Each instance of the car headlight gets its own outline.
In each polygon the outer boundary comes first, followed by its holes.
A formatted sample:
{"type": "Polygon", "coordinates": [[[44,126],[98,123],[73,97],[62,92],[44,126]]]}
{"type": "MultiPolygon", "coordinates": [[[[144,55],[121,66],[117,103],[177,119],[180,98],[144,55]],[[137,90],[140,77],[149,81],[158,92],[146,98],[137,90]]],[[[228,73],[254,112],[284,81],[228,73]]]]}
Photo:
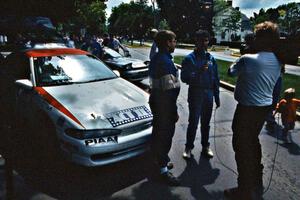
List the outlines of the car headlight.
{"type": "Polygon", "coordinates": [[[68,136],[78,139],[87,139],[99,137],[112,136],[120,135],[121,131],[120,129],[102,129],[86,130],[70,129],[66,129],[65,132],[68,136]]]}
{"type": "Polygon", "coordinates": [[[150,63],[150,61],[144,61],[145,66],[146,65],[149,65],[150,63]]]}

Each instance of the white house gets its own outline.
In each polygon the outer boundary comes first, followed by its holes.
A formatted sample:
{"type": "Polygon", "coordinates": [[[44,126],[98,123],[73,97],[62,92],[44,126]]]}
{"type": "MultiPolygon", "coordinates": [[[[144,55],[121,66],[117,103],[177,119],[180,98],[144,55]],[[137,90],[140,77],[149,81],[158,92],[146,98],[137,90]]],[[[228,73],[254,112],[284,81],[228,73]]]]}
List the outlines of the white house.
{"type": "Polygon", "coordinates": [[[245,15],[241,13],[241,19],[239,23],[241,24],[241,25],[240,29],[236,31],[232,30],[228,30],[224,25],[224,20],[230,17],[231,13],[234,11],[239,10],[239,8],[233,8],[230,4],[228,7],[213,17],[213,30],[215,34],[216,42],[219,43],[222,41],[230,41],[234,40],[234,36],[240,37],[242,42],[246,34],[253,32],[250,22],[249,18],[245,15]]]}

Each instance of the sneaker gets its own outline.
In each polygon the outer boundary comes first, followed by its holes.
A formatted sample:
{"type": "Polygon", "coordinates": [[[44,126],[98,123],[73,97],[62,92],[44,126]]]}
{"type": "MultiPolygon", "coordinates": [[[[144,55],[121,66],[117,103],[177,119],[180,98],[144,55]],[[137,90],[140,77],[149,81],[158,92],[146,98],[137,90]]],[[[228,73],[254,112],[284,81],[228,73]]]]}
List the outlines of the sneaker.
{"type": "Polygon", "coordinates": [[[178,178],[173,175],[169,170],[168,172],[166,172],[162,174],[160,174],[160,182],[164,183],[170,186],[179,186],[180,184],[180,182],[178,178]]]}
{"type": "Polygon", "coordinates": [[[183,155],[182,155],[184,159],[191,159],[193,155],[192,155],[191,151],[193,150],[186,148],[184,152],[183,151],[183,155]]]}
{"type": "Polygon", "coordinates": [[[207,148],[203,148],[201,154],[206,157],[209,158],[213,158],[214,155],[212,151],[209,147],[205,147],[207,148]]]}

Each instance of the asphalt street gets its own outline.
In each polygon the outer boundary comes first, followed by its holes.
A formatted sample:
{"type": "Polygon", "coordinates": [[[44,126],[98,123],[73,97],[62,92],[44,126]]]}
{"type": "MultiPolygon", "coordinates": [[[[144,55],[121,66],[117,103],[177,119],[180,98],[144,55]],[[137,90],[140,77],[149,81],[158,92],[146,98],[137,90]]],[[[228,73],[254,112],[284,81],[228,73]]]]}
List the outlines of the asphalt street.
{"type": "MultiPolygon", "coordinates": [[[[212,148],[215,154],[214,158],[210,160],[201,157],[200,132],[197,133],[193,159],[187,162],[182,157],[185,141],[185,136],[188,120],[187,89],[187,85],[182,83],[178,104],[180,118],[176,126],[176,131],[173,141],[172,148],[169,155],[175,166],[173,170],[174,174],[180,177],[182,185],[178,187],[170,187],[148,181],[146,177],[147,165],[147,157],[140,157],[116,164],[97,168],[89,169],[68,165],[53,172],[40,174],[33,170],[25,171],[15,171],[14,178],[15,182],[16,200],[51,200],[55,199],[68,200],[98,200],[102,199],[119,200],[204,200],[223,199],[223,189],[236,186],[236,175],[231,171],[236,171],[233,148],[231,144],[232,136],[231,125],[236,103],[233,97],[233,93],[221,88],[221,107],[214,111],[211,123],[210,140],[212,148]]],[[[282,141],[279,127],[275,134],[269,134],[263,128],[260,138],[263,150],[264,178],[264,184],[267,189],[271,174],[276,147],[278,150],[271,184],[264,196],[264,200],[276,200],[287,199],[296,200],[300,199],[300,124],[298,121],[292,135],[292,144],[286,144],[282,141]]],[[[132,56],[143,60],[148,59],[149,48],[130,49],[132,56]]],[[[3,166],[0,170],[0,199],[5,197],[3,166]]],[[[137,86],[147,88],[148,80],[145,80],[137,86]]]]}
{"type": "MultiPolygon", "coordinates": [[[[232,62],[236,61],[239,58],[237,57],[226,54],[222,51],[210,51],[210,52],[216,59],[232,62]]],[[[300,67],[298,66],[297,66],[286,64],[285,67],[286,71],[284,72],[288,74],[293,74],[299,76],[300,76],[300,67]]],[[[191,52],[193,50],[188,49],[176,48],[174,53],[172,54],[175,56],[184,56],[191,52]]],[[[147,52],[149,51],[147,47],[143,48],[139,48],[135,50],[142,55],[138,55],[142,58],[150,60],[149,59],[147,52]],[[145,56],[146,55],[148,56],[145,56]]],[[[145,43],[145,45],[150,46],[150,43],[145,43]]],[[[133,53],[133,55],[136,55],[136,53],[133,53]]]]}

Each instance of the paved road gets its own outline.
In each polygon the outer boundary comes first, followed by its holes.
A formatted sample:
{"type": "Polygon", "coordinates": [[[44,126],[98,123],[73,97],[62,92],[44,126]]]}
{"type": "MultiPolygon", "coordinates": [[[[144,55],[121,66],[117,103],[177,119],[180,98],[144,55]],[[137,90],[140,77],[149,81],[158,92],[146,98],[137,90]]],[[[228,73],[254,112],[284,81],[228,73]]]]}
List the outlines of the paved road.
{"type": "MultiPolygon", "coordinates": [[[[182,179],[182,186],[178,187],[169,187],[160,184],[149,182],[146,178],[147,162],[146,158],[141,157],[113,165],[92,169],[85,169],[78,167],[72,167],[67,165],[54,173],[39,174],[34,171],[22,173],[22,176],[15,174],[16,187],[16,200],[51,200],[55,199],[68,200],[100,200],[104,199],[115,200],[197,200],[202,199],[204,200],[223,199],[223,189],[235,186],[236,182],[236,176],[229,170],[221,164],[222,162],[231,169],[236,170],[234,159],[234,155],[231,144],[232,137],[231,126],[233,114],[236,105],[232,92],[221,89],[221,107],[214,114],[211,123],[210,141],[214,152],[218,154],[220,160],[215,156],[211,161],[200,157],[201,148],[200,145],[200,135],[198,134],[195,142],[196,146],[193,152],[195,156],[190,162],[186,162],[181,156],[185,142],[185,134],[187,126],[188,113],[187,104],[187,86],[182,83],[178,104],[180,119],[176,126],[176,130],[171,151],[170,156],[175,165],[174,173],[182,179]]],[[[296,122],[296,126],[292,135],[293,139],[293,143],[289,145],[284,144],[280,138],[277,142],[276,135],[270,135],[264,129],[260,137],[263,149],[264,176],[265,186],[269,182],[275,150],[278,144],[278,152],[271,186],[268,192],[264,196],[264,200],[278,200],[285,199],[296,200],[300,199],[300,124],[296,122]]],[[[3,198],[4,187],[3,169],[0,169],[0,199],[3,198]]],[[[135,58],[138,55],[145,58],[149,54],[143,54],[138,50],[131,51],[135,58]]],[[[147,87],[148,80],[145,80],[138,85],[142,87],[147,87]]]]}

